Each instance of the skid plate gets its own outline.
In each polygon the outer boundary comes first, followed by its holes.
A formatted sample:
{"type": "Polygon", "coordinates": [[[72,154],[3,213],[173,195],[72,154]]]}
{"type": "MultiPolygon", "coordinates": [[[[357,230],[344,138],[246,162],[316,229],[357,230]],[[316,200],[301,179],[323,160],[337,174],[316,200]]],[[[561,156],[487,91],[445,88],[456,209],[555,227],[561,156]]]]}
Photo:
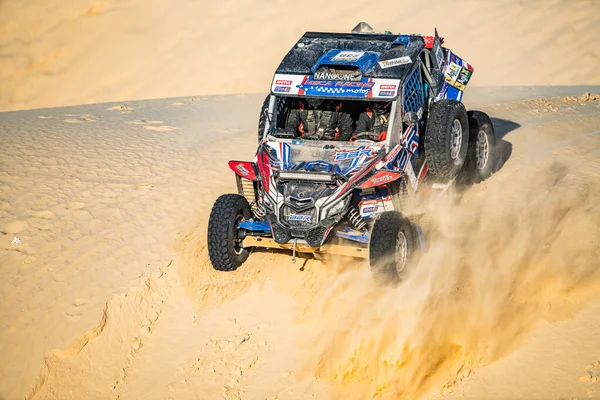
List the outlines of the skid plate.
{"type": "MultiPolygon", "coordinates": [[[[296,251],[300,253],[308,253],[331,254],[361,258],[368,258],[368,248],[360,247],[350,244],[345,245],[331,244],[326,244],[318,248],[314,248],[304,243],[298,243],[296,246],[296,251]]],[[[280,244],[271,238],[252,236],[247,236],[243,243],[245,248],[252,247],[257,247],[278,249],[293,250],[293,243],[280,244]]]]}

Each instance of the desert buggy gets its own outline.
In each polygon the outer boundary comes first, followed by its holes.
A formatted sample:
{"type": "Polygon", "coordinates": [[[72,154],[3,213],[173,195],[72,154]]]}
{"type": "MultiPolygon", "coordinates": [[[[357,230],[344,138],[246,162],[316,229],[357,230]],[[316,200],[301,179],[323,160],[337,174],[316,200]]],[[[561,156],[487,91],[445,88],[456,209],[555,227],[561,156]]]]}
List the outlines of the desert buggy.
{"type": "Polygon", "coordinates": [[[229,161],[229,167],[235,172],[238,193],[219,196],[212,209],[208,226],[208,251],[213,268],[227,272],[237,268],[248,258],[250,248],[284,248],[293,252],[328,253],[368,258],[377,281],[394,283],[401,280],[415,254],[426,249],[422,229],[403,214],[405,202],[421,199],[452,184],[458,176],[471,182],[482,181],[494,171],[495,140],[492,122],[486,114],[478,111],[467,112],[462,102],[463,92],[473,72],[472,66],[445,47],[437,32],[432,36],[363,32],[366,25],[362,23],[351,33],[305,33],[285,56],[278,68],[260,114],[258,134],[259,143],[254,161],[229,161]],[[358,115],[374,102],[387,102],[390,108],[386,134],[375,138],[355,132],[351,140],[313,140],[303,137],[296,127],[288,124],[290,113],[302,102],[314,98],[336,101],[351,118],[355,129],[358,115]]]}

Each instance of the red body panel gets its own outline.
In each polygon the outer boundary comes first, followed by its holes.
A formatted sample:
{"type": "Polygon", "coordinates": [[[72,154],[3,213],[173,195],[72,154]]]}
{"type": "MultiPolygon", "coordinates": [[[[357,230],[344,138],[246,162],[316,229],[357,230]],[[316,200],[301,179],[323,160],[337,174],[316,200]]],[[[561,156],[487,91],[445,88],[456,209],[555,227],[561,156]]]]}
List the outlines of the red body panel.
{"type": "Polygon", "coordinates": [[[364,181],[359,187],[363,189],[384,185],[391,182],[396,180],[402,176],[402,173],[397,171],[379,170],[369,178],[364,181]]]}
{"type": "Polygon", "coordinates": [[[239,176],[243,178],[255,181],[257,180],[256,168],[255,164],[251,162],[241,161],[235,161],[231,160],[228,164],[231,169],[239,176]]]}

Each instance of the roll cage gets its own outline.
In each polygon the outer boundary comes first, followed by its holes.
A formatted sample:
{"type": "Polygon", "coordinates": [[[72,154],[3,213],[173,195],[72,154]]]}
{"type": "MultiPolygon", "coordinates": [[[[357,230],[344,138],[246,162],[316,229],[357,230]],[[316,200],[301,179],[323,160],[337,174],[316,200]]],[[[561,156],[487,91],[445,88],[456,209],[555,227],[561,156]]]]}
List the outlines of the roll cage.
{"type": "MultiPolygon", "coordinates": [[[[406,128],[405,115],[409,112],[415,112],[420,122],[428,110],[430,103],[434,101],[441,84],[440,79],[444,79],[440,68],[436,65],[436,61],[430,50],[423,48],[419,55],[400,83],[400,89],[396,98],[388,100],[392,102],[390,117],[388,124],[389,129],[385,144],[386,151],[402,141],[402,133],[406,128]]],[[[297,99],[310,97],[304,96],[290,95],[271,93],[265,128],[262,139],[266,139],[269,134],[272,124],[275,123],[275,128],[283,128],[293,101],[297,99]]],[[[338,100],[347,102],[379,101],[366,98],[328,97],[323,100],[338,100]]]]}

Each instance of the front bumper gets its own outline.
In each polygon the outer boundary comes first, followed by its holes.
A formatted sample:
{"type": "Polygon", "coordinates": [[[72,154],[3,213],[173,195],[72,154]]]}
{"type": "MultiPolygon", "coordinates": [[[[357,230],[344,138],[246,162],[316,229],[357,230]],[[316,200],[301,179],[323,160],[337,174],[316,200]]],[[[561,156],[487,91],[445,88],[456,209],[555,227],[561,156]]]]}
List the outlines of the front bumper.
{"type": "Polygon", "coordinates": [[[305,240],[308,245],[314,248],[320,247],[325,241],[329,232],[336,221],[331,218],[327,218],[314,225],[306,227],[290,226],[286,226],[282,223],[278,221],[276,215],[272,214],[266,217],[270,224],[274,241],[279,244],[286,244],[293,238],[305,240]]]}

